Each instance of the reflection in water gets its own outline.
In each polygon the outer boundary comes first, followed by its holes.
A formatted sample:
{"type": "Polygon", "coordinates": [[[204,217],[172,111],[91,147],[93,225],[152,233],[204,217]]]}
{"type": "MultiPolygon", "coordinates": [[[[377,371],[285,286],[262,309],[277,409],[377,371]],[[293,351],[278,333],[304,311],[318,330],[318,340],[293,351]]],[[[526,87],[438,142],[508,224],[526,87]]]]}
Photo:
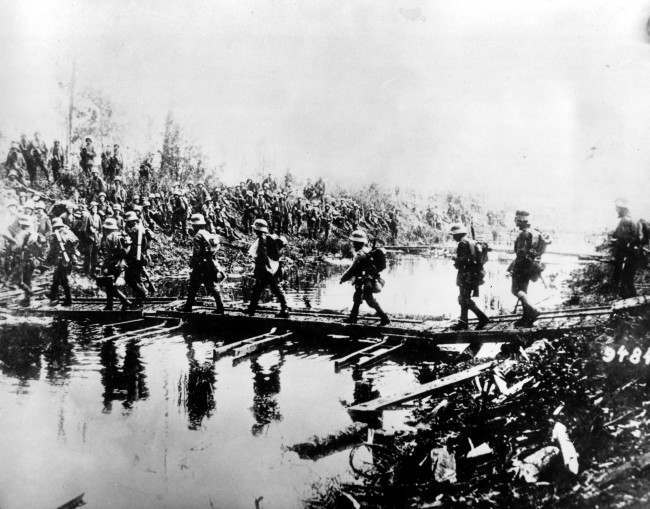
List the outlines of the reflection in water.
{"type": "Polygon", "coordinates": [[[50,340],[44,350],[43,354],[46,364],[46,379],[52,383],[60,383],[68,379],[70,375],[71,365],[75,363],[75,357],[73,347],[69,340],[69,322],[66,320],[55,320],[49,330],[50,340]]]}
{"type": "Polygon", "coordinates": [[[181,376],[178,385],[178,405],[186,408],[189,423],[188,428],[192,430],[196,430],[200,428],[204,418],[209,418],[215,409],[214,386],[216,380],[213,361],[206,361],[202,364],[197,361],[195,357],[195,352],[191,341],[187,341],[187,355],[189,363],[189,372],[181,376]]]}
{"type": "Polygon", "coordinates": [[[15,326],[3,326],[0,333],[0,367],[5,375],[16,378],[21,386],[27,386],[27,380],[39,378],[41,366],[41,354],[47,341],[46,329],[40,326],[23,324],[15,326]]]}
{"type": "Polygon", "coordinates": [[[354,377],[354,374],[352,375],[355,380],[353,395],[353,404],[361,404],[376,398],[380,396],[380,392],[374,388],[374,380],[369,377],[365,379],[361,377],[354,377]]]}
{"type": "Polygon", "coordinates": [[[113,401],[122,401],[124,409],[131,409],[135,401],[148,398],[145,372],[137,339],[129,339],[126,345],[125,354],[122,370],[118,366],[118,356],[114,341],[103,342],[100,353],[101,371],[101,379],[104,390],[103,396],[104,412],[111,413],[113,401]]]}
{"type": "MultiPolygon", "coordinates": [[[[271,422],[283,420],[280,411],[276,396],[280,393],[280,375],[281,367],[284,363],[284,354],[280,351],[275,353],[278,357],[278,361],[273,363],[269,367],[263,367],[258,358],[251,359],[251,369],[253,373],[253,387],[254,391],[252,411],[255,421],[251,430],[252,434],[256,436],[260,434],[271,422]]],[[[268,359],[269,355],[264,357],[268,359]]]]}

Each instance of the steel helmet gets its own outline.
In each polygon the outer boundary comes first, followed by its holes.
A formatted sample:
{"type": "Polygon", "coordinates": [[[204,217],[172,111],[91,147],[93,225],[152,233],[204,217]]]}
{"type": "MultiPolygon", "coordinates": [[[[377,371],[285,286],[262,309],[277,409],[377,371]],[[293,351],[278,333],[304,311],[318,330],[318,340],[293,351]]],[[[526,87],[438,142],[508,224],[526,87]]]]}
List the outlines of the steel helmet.
{"type": "Polygon", "coordinates": [[[18,221],[20,226],[31,226],[32,224],[31,218],[27,215],[24,214],[20,216],[18,221]]]}
{"type": "Polygon", "coordinates": [[[101,196],[105,197],[107,196],[106,192],[103,191],[99,193],[98,196],[99,197],[103,197],[101,196]]]}
{"type": "Polygon", "coordinates": [[[263,219],[259,218],[254,221],[253,228],[256,231],[267,233],[269,231],[267,222],[263,219]]]}
{"type": "Polygon", "coordinates": [[[118,228],[116,221],[114,218],[107,218],[104,222],[102,227],[106,230],[117,230],[118,228]]]}
{"type": "Polygon", "coordinates": [[[365,244],[369,241],[368,240],[366,233],[362,230],[356,230],[354,231],[353,231],[349,238],[349,240],[353,242],[357,242],[365,244]]]}
{"type": "Polygon", "coordinates": [[[115,211],[121,211],[122,209],[122,207],[120,203],[116,203],[112,205],[112,209],[115,211]]]}
{"type": "Polygon", "coordinates": [[[629,203],[627,199],[623,198],[619,198],[615,200],[615,207],[625,209],[629,209],[629,203]]]}
{"type": "Polygon", "coordinates": [[[190,221],[193,226],[202,226],[206,225],[206,222],[203,215],[199,213],[194,213],[191,217],[190,221]]]}
{"type": "Polygon", "coordinates": [[[451,227],[450,232],[452,235],[456,235],[467,234],[467,230],[465,226],[461,224],[455,224],[451,227]]]}
{"type": "Polygon", "coordinates": [[[124,218],[126,222],[133,222],[138,221],[139,218],[138,217],[135,211],[128,211],[125,216],[125,218],[124,218]]]}
{"type": "Polygon", "coordinates": [[[45,210],[46,208],[45,204],[41,201],[39,201],[35,203],[35,209],[38,210],[45,210]]]}
{"type": "Polygon", "coordinates": [[[55,217],[52,221],[52,228],[60,228],[64,227],[64,224],[61,218],[59,217],[55,217]]]}

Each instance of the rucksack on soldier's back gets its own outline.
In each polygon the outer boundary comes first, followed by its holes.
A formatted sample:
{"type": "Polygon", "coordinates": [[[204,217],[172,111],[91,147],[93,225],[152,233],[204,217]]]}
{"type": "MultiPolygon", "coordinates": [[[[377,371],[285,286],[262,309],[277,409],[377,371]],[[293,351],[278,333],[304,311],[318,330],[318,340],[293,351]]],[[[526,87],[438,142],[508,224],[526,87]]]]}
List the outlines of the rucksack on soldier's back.
{"type": "Polygon", "coordinates": [[[387,265],[386,254],[384,250],[378,247],[373,247],[368,255],[373,265],[377,272],[377,273],[381,272],[386,269],[387,265]]]}

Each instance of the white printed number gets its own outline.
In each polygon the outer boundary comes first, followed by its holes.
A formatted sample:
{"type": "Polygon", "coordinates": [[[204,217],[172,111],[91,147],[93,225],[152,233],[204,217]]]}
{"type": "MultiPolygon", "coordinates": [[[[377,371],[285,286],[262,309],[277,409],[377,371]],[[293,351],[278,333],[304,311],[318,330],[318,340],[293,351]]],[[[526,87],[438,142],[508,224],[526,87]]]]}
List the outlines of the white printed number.
{"type": "Polygon", "coordinates": [[[650,347],[643,355],[643,350],[639,347],[635,347],[631,352],[624,346],[622,345],[617,349],[610,346],[604,346],[602,349],[602,360],[605,362],[611,362],[618,358],[618,362],[624,362],[626,359],[631,363],[635,365],[640,363],[642,359],[646,365],[650,365],[650,347]]]}

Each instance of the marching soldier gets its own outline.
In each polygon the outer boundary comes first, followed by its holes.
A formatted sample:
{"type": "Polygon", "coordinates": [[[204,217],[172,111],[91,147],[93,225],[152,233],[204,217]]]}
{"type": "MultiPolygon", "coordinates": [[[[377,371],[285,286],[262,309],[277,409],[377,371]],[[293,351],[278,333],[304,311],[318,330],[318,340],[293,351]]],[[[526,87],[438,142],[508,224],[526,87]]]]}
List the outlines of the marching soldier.
{"type": "Polygon", "coordinates": [[[284,238],[269,235],[268,223],[263,219],[256,219],[253,225],[253,229],[257,236],[257,240],[250,246],[249,253],[254,259],[254,274],[255,282],[250,303],[247,312],[248,315],[253,316],[260,298],[264,289],[268,286],[280,303],[281,309],[277,316],[281,318],[289,318],[289,309],[284,295],[278,284],[278,277],[280,252],[285,243],[284,238]]]}
{"type": "Polygon", "coordinates": [[[102,277],[98,278],[98,282],[105,290],[107,299],[106,303],[105,310],[113,310],[114,297],[118,297],[122,305],[123,310],[127,309],[131,304],[124,294],[114,286],[124,267],[124,261],[130,246],[130,239],[120,231],[114,218],[107,218],[103,225],[103,231],[104,233],[101,246],[103,255],[102,277]]]}
{"type": "Polygon", "coordinates": [[[458,244],[454,265],[458,270],[456,282],[459,289],[460,318],[458,323],[452,328],[455,330],[468,330],[468,311],[470,310],[475,314],[478,319],[477,330],[482,329],[489,321],[488,317],[480,310],[472,298],[473,293],[477,290],[479,285],[483,283],[484,273],[483,268],[478,259],[479,253],[479,247],[473,239],[467,238],[467,231],[465,227],[461,225],[454,225],[451,229],[452,237],[458,244]]]}
{"type": "Polygon", "coordinates": [[[93,142],[91,137],[85,137],[85,144],[80,150],[80,158],[79,163],[82,170],[85,176],[88,177],[90,176],[90,172],[94,165],[94,161],[96,156],[96,152],[94,147],[93,142]]]}
{"type": "Polygon", "coordinates": [[[640,241],[641,237],[640,233],[639,224],[632,219],[630,215],[629,206],[626,200],[622,199],[618,199],[615,203],[616,210],[619,218],[619,222],[615,230],[612,234],[612,242],[614,261],[614,267],[612,277],[613,282],[621,298],[627,298],[636,296],[636,290],[634,284],[634,280],[638,264],[640,249],[640,241]]]}
{"type": "Polygon", "coordinates": [[[16,261],[19,265],[18,282],[19,287],[24,290],[24,298],[18,303],[22,306],[29,306],[32,293],[32,278],[33,272],[36,266],[36,260],[40,257],[41,245],[38,234],[34,231],[32,222],[29,216],[24,215],[19,218],[19,224],[21,228],[15,238],[15,243],[16,261]]]}
{"type": "Polygon", "coordinates": [[[390,324],[390,319],[380,306],[373,295],[383,283],[380,278],[378,270],[369,254],[370,250],[367,245],[368,241],[366,233],[361,230],[355,230],[349,238],[352,243],[355,252],[355,256],[351,267],[341,276],[340,283],[341,284],[352,279],[355,290],[353,297],[353,306],[349,318],[344,321],[347,323],[356,323],[361,303],[365,300],[368,305],[375,310],[377,314],[381,319],[379,325],[384,326],[390,324]]]}
{"type": "Polygon", "coordinates": [[[55,140],[52,148],[50,161],[49,162],[50,169],[52,173],[52,177],[54,182],[58,181],[60,174],[64,167],[65,161],[65,156],[64,152],[61,147],[59,140],[55,140]]]}
{"type": "Polygon", "coordinates": [[[126,259],[127,266],[125,272],[125,281],[132,290],[135,296],[133,306],[135,308],[141,308],[146,295],[146,291],[143,285],[142,279],[144,275],[144,269],[146,265],[148,246],[149,248],[149,236],[147,231],[141,223],[135,211],[128,211],[125,217],[126,232],[130,239],[130,244],[126,259]]]}
{"type": "Polygon", "coordinates": [[[53,219],[52,224],[53,231],[50,241],[50,249],[47,258],[48,261],[55,266],[53,276],[52,285],[49,294],[50,304],[55,305],[59,298],[59,287],[63,288],[64,296],[64,300],[61,304],[65,306],[71,306],[71,292],[68,277],[76,260],[76,256],[77,252],[76,248],[78,241],[75,235],[64,225],[62,220],[58,217],[53,219]]]}
{"type": "Polygon", "coordinates": [[[531,304],[527,295],[529,283],[537,281],[541,276],[544,266],[541,262],[541,257],[549,240],[544,238],[540,232],[531,228],[529,221],[530,214],[526,211],[518,210],[515,216],[515,224],[520,230],[514,244],[515,258],[508,270],[512,277],[511,293],[517,297],[523,308],[523,317],[514,323],[515,327],[531,327],[539,315],[539,311],[531,304]]]}
{"type": "Polygon", "coordinates": [[[215,314],[224,314],[224,308],[220,294],[216,286],[225,277],[216,260],[216,255],[219,245],[219,240],[218,236],[207,231],[205,218],[199,213],[194,213],[191,218],[191,224],[194,236],[193,241],[193,249],[189,264],[191,269],[187,299],[182,311],[190,312],[195,302],[196,295],[201,285],[205,286],[206,290],[215,300],[216,307],[215,314]]]}

